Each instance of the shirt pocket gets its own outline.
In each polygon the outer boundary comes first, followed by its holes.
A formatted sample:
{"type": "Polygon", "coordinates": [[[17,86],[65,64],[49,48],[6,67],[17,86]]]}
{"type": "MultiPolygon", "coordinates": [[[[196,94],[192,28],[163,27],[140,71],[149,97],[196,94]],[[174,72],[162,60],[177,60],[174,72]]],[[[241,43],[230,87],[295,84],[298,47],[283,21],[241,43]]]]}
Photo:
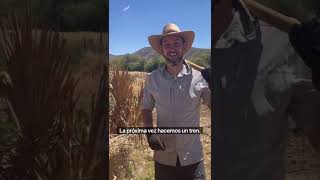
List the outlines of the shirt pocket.
{"type": "Polygon", "coordinates": [[[181,103],[181,105],[180,105],[184,110],[188,110],[193,111],[196,107],[198,104],[200,100],[200,93],[195,90],[194,86],[189,83],[191,82],[184,82],[180,84],[178,88],[178,92],[175,94],[180,98],[178,98],[181,103]]]}

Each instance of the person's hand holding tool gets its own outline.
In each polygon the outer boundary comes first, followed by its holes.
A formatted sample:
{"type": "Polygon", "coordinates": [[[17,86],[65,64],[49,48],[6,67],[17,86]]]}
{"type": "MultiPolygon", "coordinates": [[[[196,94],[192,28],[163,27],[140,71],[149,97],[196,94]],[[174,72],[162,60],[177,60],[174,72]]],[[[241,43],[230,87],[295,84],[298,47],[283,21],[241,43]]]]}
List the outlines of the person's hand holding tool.
{"type": "Polygon", "coordinates": [[[159,134],[146,134],[148,143],[150,148],[153,150],[158,151],[163,151],[165,150],[165,146],[164,143],[163,143],[158,135],[159,134]]]}

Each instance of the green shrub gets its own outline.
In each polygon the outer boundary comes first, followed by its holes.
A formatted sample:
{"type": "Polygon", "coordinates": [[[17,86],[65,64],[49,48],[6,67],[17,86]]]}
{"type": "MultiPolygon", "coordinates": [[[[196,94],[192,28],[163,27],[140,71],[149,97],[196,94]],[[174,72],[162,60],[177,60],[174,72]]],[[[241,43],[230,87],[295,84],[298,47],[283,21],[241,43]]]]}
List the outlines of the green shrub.
{"type": "Polygon", "coordinates": [[[210,54],[201,54],[201,55],[196,57],[192,59],[190,59],[192,62],[198,65],[204,67],[208,67],[212,65],[210,65],[210,61],[211,57],[210,59],[210,54]]]}

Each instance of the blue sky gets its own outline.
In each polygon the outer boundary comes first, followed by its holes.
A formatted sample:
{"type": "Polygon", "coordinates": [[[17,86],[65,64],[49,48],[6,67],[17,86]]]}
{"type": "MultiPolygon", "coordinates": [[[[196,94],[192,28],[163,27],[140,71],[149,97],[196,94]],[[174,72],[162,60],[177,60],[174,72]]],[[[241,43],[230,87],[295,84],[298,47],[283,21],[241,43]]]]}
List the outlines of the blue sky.
{"type": "Polygon", "coordinates": [[[182,31],[185,30],[194,30],[196,35],[193,47],[204,48],[211,48],[211,0],[109,0],[109,53],[112,54],[117,55],[135,52],[141,48],[150,46],[147,39],[148,35],[161,34],[164,25],[170,22],[176,23],[182,31]]]}

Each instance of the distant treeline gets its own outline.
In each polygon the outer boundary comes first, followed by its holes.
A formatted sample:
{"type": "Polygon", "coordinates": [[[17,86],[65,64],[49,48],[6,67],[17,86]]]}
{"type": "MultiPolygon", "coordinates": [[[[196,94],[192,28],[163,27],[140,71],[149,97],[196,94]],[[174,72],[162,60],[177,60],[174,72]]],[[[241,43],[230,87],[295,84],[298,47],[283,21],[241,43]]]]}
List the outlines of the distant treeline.
{"type": "Polygon", "coordinates": [[[111,65],[116,66],[124,70],[133,71],[139,71],[150,72],[164,65],[165,63],[165,61],[163,57],[157,56],[155,59],[151,60],[147,60],[142,57],[135,55],[131,54],[127,54],[122,56],[114,58],[110,63],[111,65]]]}
{"type": "Polygon", "coordinates": [[[107,20],[107,0],[1,0],[0,5],[0,16],[4,17],[9,11],[14,9],[19,10],[23,9],[26,5],[26,2],[31,1],[32,14],[37,23],[42,26],[57,27],[58,25],[61,31],[94,31],[98,32],[102,31],[106,32],[107,20]]]}
{"type": "MultiPolygon", "coordinates": [[[[130,71],[139,71],[150,72],[157,69],[161,67],[165,64],[165,59],[161,56],[157,56],[153,59],[151,59],[147,60],[142,57],[132,54],[127,54],[122,56],[114,58],[115,59],[111,60],[110,64],[121,68],[122,69],[130,71]]],[[[209,61],[210,63],[210,59],[209,54],[204,53],[190,59],[189,60],[201,66],[206,67],[210,66],[209,61]]]]}

